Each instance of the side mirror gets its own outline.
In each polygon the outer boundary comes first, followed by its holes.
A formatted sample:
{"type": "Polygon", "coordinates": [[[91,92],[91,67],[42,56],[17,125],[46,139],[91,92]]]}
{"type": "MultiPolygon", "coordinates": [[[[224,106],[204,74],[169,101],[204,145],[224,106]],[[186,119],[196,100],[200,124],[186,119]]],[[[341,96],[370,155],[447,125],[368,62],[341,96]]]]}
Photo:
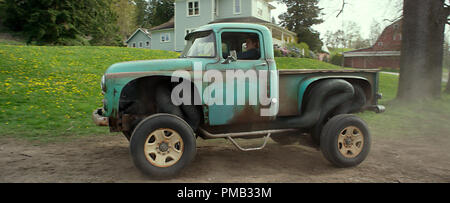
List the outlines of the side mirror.
{"type": "Polygon", "coordinates": [[[235,50],[231,50],[230,53],[230,54],[227,58],[223,63],[224,64],[229,64],[229,63],[237,61],[237,54],[235,50]]]}

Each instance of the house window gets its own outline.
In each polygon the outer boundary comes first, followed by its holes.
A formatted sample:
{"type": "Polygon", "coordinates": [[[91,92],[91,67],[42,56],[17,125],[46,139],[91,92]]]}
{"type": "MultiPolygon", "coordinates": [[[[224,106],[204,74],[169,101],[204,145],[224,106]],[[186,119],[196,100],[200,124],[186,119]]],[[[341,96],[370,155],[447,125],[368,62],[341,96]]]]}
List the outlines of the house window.
{"type": "Polygon", "coordinates": [[[161,42],[170,42],[170,37],[169,33],[162,33],[161,36],[161,42]]]}
{"type": "Polygon", "coordinates": [[[378,42],[378,46],[383,46],[383,42],[378,42]]]}
{"type": "Polygon", "coordinates": [[[257,1],[257,14],[260,16],[264,15],[263,14],[263,3],[261,1],[257,1]]]}
{"type": "Polygon", "coordinates": [[[132,47],[135,48],[136,48],[136,43],[132,43],[132,47]]]}
{"type": "Polygon", "coordinates": [[[187,2],[188,4],[188,16],[198,16],[200,15],[199,10],[199,1],[189,1],[187,2]]]}
{"type": "Polygon", "coordinates": [[[148,47],[150,47],[150,42],[148,40],[146,43],[147,48],[148,47]]]}
{"type": "Polygon", "coordinates": [[[234,4],[234,14],[240,14],[241,12],[241,0],[233,0],[234,4]]]}
{"type": "Polygon", "coordinates": [[[143,42],[139,42],[139,48],[142,48],[143,46],[143,42]]]}
{"type": "Polygon", "coordinates": [[[394,26],[394,29],[398,29],[399,27],[398,23],[397,25],[396,23],[394,26]]]}

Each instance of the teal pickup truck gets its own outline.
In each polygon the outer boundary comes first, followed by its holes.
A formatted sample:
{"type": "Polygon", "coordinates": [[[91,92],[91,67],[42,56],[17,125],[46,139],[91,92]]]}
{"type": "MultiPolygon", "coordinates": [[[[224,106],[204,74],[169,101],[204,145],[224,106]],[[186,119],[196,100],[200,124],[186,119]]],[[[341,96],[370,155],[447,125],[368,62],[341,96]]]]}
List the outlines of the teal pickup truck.
{"type": "Polygon", "coordinates": [[[130,151],[134,164],[144,173],[153,177],[172,177],[194,160],[196,153],[196,141],[198,137],[205,139],[225,138],[229,140],[239,149],[243,151],[263,149],[270,138],[279,144],[290,144],[303,134],[308,134],[323,153],[324,157],[337,167],[349,167],[358,165],[366,158],[370,150],[371,140],[368,128],[364,121],[352,114],[367,110],[380,113],[385,109],[376,102],[382,97],[378,90],[378,70],[358,70],[354,69],[328,70],[308,70],[298,66],[288,70],[277,70],[273,48],[271,32],[264,26],[252,24],[230,23],[204,25],[186,36],[186,48],[178,59],[127,62],[115,64],[108,68],[101,81],[101,86],[104,96],[103,107],[93,111],[93,121],[100,126],[109,126],[111,132],[122,132],[130,142],[130,151]],[[264,144],[256,148],[246,148],[239,145],[235,138],[264,138],[264,144]]]}

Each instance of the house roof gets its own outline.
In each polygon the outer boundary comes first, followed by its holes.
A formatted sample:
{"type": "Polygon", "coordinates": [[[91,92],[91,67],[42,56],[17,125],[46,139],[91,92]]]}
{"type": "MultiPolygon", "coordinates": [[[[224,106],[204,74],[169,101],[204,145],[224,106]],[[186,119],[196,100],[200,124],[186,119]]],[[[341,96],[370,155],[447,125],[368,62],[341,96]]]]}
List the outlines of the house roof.
{"type": "Polygon", "coordinates": [[[376,42],[372,46],[355,50],[349,51],[343,53],[345,57],[368,56],[382,56],[380,55],[386,56],[390,55],[395,56],[399,55],[401,47],[401,40],[395,41],[394,35],[400,33],[401,33],[401,27],[403,19],[399,19],[391,24],[385,28],[378,38],[376,42]],[[381,43],[381,46],[378,44],[381,43]]]}
{"type": "Polygon", "coordinates": [[[144,33],[145,35],[151,39],[151,34],[148,29],[143,28],[139,28],[124,42],[126,43],[130,42],[128,41],[130,40],[140,31],[144,33]]]}
{"type": "Polygon", "coordinates": [[[324,43],[322,47],[321,46],[321,50],[322,52],[330,54],[330,52],[326,44],[324,43]]]}
{"type": "Polygon", "coordinates": [[[173,16],[169,21],[160,25],[154,27],[148,30],[153,31],[167,29],[171,29],[175,27],[175,24],[173,16]]]}
{"type": "Polygon", "coordinates": [[[250,23],[259,24],[267,26],[278,29],[280,29],[284,30],[284,32],[294,35],[296,35],[296,33],[288,30],[284,28],[272,23],[268,21],[263,20],[255,17],[240,17],[236,18],[226,18],[218,19],[209,23],[209,24],[222,23],[250,23]]]}
{"type": "Polygon", "coordinates": [[[220,23],[229,23],[233,22],[244,23],[272,23],[255,17],[239,17],[237,18],[226,18],[218,19],[209,23],[209,24],[220,23]]]}

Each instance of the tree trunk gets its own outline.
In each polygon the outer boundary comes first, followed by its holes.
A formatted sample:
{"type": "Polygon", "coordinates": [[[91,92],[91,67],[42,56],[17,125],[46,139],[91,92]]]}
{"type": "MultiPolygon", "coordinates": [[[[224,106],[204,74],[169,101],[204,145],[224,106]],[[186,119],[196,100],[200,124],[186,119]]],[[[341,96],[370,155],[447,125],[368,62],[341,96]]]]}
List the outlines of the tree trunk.
{"type": "Polygon", "coordinates": [[[440,97],[441,90],[444,32],[446,17],[444,17],[444,0],[404,0],[402,36],[403,34],[400,67],[400,74],[399,89],[397,94],[397,98],[403,101],[411,102],[428,98],[440,97]]]}
{"type": "Polygon", "coordinates": [[[447,71],[449,71],[447,83],[446,90],[445,92],[448,94],[450,94],[450,69],[447,71]]]}

